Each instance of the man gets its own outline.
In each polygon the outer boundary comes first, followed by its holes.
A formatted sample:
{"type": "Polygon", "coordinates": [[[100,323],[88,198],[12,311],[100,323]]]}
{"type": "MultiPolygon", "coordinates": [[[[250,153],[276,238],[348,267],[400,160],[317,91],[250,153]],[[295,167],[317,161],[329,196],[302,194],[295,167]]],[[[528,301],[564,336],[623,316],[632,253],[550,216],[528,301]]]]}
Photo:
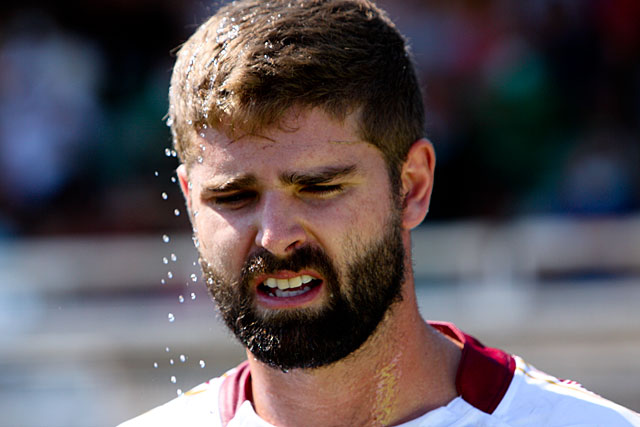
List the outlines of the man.
{"type": "Polygon", "coordinates": [[[124,425],[129,426],[318,426],[405,425],[409,426],[604,425],[640,425],[637,415],[574,384],[540,373],[518,357],[486,347],[451,324],[424,321],[418,312],[411,263],[410,230],[420,224],[428,211],[435,161],[433,146],[423,137],[424,113],[418,83],[403,39],[382,11],[366,0],[323,0],[271,1],[248,0],[230,3],[202,25],[180,50],[171,80],[169,122],[181,163],[177,172],[191,218],[204,277],[225,322],[247,349],[247,362],[124,425]]]}

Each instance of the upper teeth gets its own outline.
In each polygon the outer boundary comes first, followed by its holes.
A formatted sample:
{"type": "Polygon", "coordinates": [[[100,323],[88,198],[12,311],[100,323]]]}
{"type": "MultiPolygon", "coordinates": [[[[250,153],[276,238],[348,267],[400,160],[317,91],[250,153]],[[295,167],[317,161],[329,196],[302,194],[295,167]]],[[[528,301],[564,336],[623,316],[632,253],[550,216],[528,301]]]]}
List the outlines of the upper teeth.
{"type": "Polygon", "coordinates": [[[282,290],[292,288],[296,288],[313,280],[313,277],[308,275],[302,275],[300,276],[296,276],[289,279],[285,279],[267,278],[264,283],[267,286],[271,288],[278,288],[282,290]]]}

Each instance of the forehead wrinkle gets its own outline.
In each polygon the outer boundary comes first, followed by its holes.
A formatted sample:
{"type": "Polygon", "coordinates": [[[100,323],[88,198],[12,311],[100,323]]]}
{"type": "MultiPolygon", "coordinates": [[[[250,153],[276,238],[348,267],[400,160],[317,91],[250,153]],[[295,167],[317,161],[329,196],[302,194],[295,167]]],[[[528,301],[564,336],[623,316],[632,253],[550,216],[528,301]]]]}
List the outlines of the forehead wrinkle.
{"type": "Polygon", "coordinates": [[[327,142],[334,144],[356,144],[360,143],[371,144],[366,141],[355,139],[357,140],[330,140],[327,142]]]}
{"type": "Polygon", "coordinates": [[[277,143],[277,141],[276,140],[265,135],[253,133],[246,133],[244,134],[239,136],[235,138],[230,138],[228,142],[228,145],[241,141],[246,138],[252,138],[263,139],[262,143],[277,143]]]}

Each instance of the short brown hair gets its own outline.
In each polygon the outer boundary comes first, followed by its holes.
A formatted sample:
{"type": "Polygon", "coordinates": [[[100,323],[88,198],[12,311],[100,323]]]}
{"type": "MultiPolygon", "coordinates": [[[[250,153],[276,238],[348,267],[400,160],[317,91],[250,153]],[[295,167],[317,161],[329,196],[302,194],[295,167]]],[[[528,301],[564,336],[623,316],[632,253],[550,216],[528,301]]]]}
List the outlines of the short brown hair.
{"type": "Polygon", "coordinates": [[[350,113],[357,112],[360,137],[378,148],[386,160],[394,188],[398,183],[400,168],[412,143],[423,136],[424,112],[421,94],[411,59],[404,39],[383,11],[368,0],[241,0],[223,7],[202,25],[179,50],[171,81],[169,118],[174,144],[182,162],[190,163],[196,154],[191,142],[193,132],[207,125],[219,129],[224,125],[233,129],[251,133],[277,125],[291,107],[311,108],[319,107],[333,119],[342,120],[350,113]]]}

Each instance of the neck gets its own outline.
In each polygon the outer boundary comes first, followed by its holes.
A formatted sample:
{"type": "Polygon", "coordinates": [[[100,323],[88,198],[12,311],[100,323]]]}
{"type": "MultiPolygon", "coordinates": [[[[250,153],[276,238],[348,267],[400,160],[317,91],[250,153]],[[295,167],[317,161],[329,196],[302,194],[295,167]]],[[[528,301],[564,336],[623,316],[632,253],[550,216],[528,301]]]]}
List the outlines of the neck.
{"type": "Polygon", "coordinates": [[[412,278],[408,278],[403,294],[403,300],[393,306],[375,332],[361,348],[343,360],[322,368],[312,369],[295,369],[285,373],[259,362],[248,352],[252,381],[253,404],[258,415],[272,424],[280,426],[315,425],[321,426],[338,425],[393,425],[407,421],[446,404],[456,397],[455,377],[461,351],[458,346],[426,324],[419,314],[414,291],[412,278]]]}

